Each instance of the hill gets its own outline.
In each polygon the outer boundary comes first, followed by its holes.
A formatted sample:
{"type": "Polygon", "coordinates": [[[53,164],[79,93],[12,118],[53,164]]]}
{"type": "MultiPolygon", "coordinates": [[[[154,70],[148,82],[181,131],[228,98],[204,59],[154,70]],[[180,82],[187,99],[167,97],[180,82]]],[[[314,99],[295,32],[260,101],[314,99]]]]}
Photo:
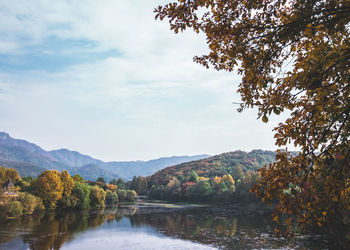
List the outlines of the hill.
{"type": "Polygon", "coordinates": [[[237,151],[225,153],[208,158],[196,161],[193,161],[165,168],[157,172],[151,176],[151,183],[155,185],[166,185],[172,177],[181,175],[186,178],[190,176],[192,171],[194,171],[200,176],[209,178],[216,176],[222,176],[226,174],[236,175],[235,171],[239,165],[242,168],[243,172],[251,171],[255,171],[266,164],[270,163],[275,161],[276,152],[270,151],[254,150],[248,153],[241,151],[237,151]]]}

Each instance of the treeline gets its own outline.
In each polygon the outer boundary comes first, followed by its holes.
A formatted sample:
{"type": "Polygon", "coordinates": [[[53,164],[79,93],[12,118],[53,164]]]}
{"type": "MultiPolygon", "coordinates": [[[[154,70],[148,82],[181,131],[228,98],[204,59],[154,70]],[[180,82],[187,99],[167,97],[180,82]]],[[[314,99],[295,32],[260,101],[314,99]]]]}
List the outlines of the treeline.
{"type": "Polygon", "coordinates": [[[134,202],[137,198],[137,193],[133,190],[126,190],[126,184],[121,180],[112,180],[110,184],[106,184],[103,178],[99,178],[94,182],[85,180],[79,175],[72,176],[66,171],[47,170],[41,173],[38,178],[32,178],[30,177],[22,178],[15,169],[0,167],[0,210],[2,218],[17,217],[23,214],[31,214],[37,211],[48,210],[53,211],[67,209],[80,209],[97,208],[116,205],[120,202],[134,202]],[[122,189],[115,184],[121,183],[122,189]]]}
{"type": "Polygon", "coordinates": [[[155,199],[175,201],[198,201],[221,202],[229,203],[230,202],[241,202],[256,201],[255,195],[254,195],[248,191],[256,182],[259,177],[258,173],[253,171],[244,172],[239,165],[234,171],[234,175],[228,174],[221,176],[214,176],[210,178],[200,176],[193,170],[190,175],[185,177],[181,175],[173,176],[169,181],[169,182],[163,185],[152,185],[152,182],[147,196],[151,199],[155,199]]]}
{"type": "Polygon", "coordinates": [[[231,174],[235,180],[241,179],[241,177],[235,177],[234,175],[238,168],[244,172],[254,172],[265,165],[274,162],[276,153],[271,151],[254,150],[248,153],[241,151],[237,151],[225,153],[201,160],[183,163],[178,165],[168,167],[157,172],[150,177],[152,184],[157,185],[166,185],[172,177],[181,175],[187,178],[194,171],[200,176],[212,179],[216,176],[220,176],[221,177],[227,174],[231,174]]]}

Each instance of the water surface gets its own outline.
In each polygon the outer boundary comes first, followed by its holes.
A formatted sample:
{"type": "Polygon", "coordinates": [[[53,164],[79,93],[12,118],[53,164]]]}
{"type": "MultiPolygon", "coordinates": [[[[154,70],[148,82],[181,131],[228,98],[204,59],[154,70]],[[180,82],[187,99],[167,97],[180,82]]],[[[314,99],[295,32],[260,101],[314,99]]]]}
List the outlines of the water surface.
{"type": "Polygon", "coordinates": [[[138,249],[339,249],[344,246],[341,242],[330,239],[325,235],[314,234],[292,238],[274,237],[274,226],[268,211],[242,205],[238,206],[222,207],[170,206],[148,205],[119,206],[118,208],[79,212],[73,212],[58,214],[48,214],[24,217],[20,220],[7,221],[0,224],[0,249],[138,249]]]}

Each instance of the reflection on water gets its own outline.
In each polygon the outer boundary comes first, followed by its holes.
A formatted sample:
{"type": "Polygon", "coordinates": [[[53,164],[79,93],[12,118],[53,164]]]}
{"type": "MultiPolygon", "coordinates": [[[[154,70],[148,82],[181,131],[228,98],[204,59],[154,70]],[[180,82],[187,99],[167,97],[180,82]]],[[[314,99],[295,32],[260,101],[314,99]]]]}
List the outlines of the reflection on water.
{"type": "Polygon", "coordinates": [[[171,209],[156,207],[122,206],[118,208],[94,211],[74,212],[56,215],[52,214],[25,217],[21,220],[14,220],[0,223],[0,249],[115,249],[202,249],[225,248],[229,249],[274,248],[294,248],[311,249],[340,248],[336,241],[332,242],[324,236],[318,235],[299,237],[293,239],[275,238],[273,231],[274,227],[268,214],[254,210],[250,211],[246,207],[222,208],[216,207],[171,209]]]}

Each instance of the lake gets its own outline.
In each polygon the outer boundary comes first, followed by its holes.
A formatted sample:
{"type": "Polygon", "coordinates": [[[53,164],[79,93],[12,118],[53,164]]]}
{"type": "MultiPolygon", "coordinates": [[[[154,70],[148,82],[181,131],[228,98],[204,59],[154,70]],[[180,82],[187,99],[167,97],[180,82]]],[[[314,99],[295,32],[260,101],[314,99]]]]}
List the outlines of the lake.
{"type": "Polygon", "coordinates": [[[344,243],[338,240],[330,239],[325,235],[315,234],[290,238],[276,237],[273,232],[276,226],[272,221],[268,211],[247,205],[225,206],[196,206],[146,203],[138,205],[121,205],[117,208],[113,208],[60,214],[47,214],[24,217],[20,220],[11,220],[0,223],[0,249],[128,249],[241,249],[337,249],[344,248],[344,243]]]}

